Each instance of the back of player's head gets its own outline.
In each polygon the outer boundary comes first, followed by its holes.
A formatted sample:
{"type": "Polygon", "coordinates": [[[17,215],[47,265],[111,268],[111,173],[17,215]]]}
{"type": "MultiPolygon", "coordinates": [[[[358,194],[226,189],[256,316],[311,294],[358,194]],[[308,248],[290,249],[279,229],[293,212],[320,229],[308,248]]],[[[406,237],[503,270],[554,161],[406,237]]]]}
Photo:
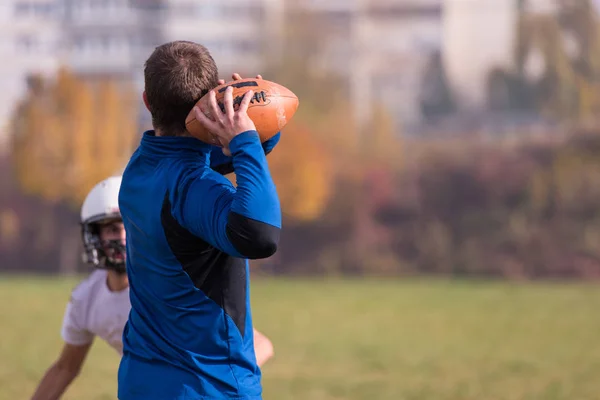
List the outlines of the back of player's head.
{"type": "Polygon", "coordinates": [[[188,41],[175,41],[158,46],[146,61],[144,72],[146,101],[152,116],[154,128],[160,130],[162,135],[171,136],[186,133],[185,122],[186,117],[198,100],[209,91],[218,85],[218,69],[208,50],[202,45],[188,41]]]}

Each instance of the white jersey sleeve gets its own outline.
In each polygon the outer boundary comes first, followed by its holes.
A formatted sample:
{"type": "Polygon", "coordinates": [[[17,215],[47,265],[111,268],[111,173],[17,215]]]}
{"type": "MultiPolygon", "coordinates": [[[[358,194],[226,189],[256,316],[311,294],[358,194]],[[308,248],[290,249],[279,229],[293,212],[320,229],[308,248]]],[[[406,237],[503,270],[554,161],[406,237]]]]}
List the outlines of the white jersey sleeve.
{"type": "Polygon", "coordinates": [[[65,311],[61,332],[61,336],[66,343],[77,346],[88,344],[92,342],[94,338],[93,334],[87,330],[86,325],[87,300],[85,294],[86,287],[85,282],[73,290],[71,297],[65,311]]]}

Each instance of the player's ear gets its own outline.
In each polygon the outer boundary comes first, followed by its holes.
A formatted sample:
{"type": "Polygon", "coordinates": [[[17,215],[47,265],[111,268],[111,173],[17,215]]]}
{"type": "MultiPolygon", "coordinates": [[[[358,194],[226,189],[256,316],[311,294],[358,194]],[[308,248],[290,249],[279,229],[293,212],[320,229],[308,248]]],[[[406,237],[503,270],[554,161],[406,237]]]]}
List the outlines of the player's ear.
{"type": "Polygon", "coordinates": [[[146,92],[144,90],[142,95],[144,103],[149,112],[151,112],[151,111],[147,98],[146,92]]]}

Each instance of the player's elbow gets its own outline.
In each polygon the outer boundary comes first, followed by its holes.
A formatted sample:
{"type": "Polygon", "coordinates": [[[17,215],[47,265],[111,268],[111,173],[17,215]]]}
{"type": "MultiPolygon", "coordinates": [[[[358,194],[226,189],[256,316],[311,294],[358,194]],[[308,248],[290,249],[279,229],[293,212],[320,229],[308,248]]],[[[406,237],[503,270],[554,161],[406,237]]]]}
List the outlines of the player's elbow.
{"type": "Polygon", "coordinates": [[[248,233],[254,233],[247,236],[234,233],[230,235],[230,240],[235,248],[242,257],[249,259],[261,259],[268,258],[277,252],[279,235],[275,230],[280,230],[277,228],[275,229],[265,229],[249,231],[245,231],[248,233]]]}
{"type": "Polygon", "coordinates": [[[272,343],[269,339],[265,337],[263,342],[261,352],[262,350],[264,362],[268,361],[270,359],[274,356],[274,347],[272,343]]]}
{"type": "Polygon", "coordinates": [[[271,237],[253,241],[252,246],[253,250],[246,253],[245,257],[249,259],[262,259],[270,257],[276,253],[278,246],[278,241],[271,237]]]}
{"type": "Polygon", "coordinates": [[[257,361],[257,364],[261,367],[270,359],[274,356],[274,348],[272,342],[264,335],[255,329],[254,330],[254,341],[255,353],[257,361]]]}
{"type": "Polygon", "coordinates": [[[233,246],[239,254],[248,259],[261,259],[270,257],[276,252],[278,247],[280,234],[280,228],[255,220],[248,218],[236,213],[232,212],[229,216],[227,227],[227,236],[233,246]]]}

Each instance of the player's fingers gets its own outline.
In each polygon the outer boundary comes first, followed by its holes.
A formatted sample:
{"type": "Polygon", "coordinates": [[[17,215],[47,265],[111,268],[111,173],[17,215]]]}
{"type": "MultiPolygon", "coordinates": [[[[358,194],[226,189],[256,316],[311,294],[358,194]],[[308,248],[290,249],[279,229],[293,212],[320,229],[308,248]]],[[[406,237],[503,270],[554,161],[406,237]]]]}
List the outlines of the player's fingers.
{"type": "Polygon", "coordinates": [[[227,116],[232,117],[234,113],[233,98],[232,94],[233,90],[232,86],[228,86],[225,91],[224,96],[224,104],[225,112],[227,116]]]}
{"type": "Polygon", "coordinates": [[[256,76],[256,79],[263,79],[261,75],[260,74],[256,76]]]}
{"type": "Polygon", "coordinates": [[[195,116],[199,123],[205,127],[208,131],[214,132],[218,126],[217,125],[216,123],[207,116],[205,114],[200,108],[199,106],[195,106],[194,109],[195,116]]]}
{"type": "Polygon", "coordinates": [[[240,104],[238,111],[243,113],[247,111],[249,105],[254,94],[253,90],[248,90],[250,91],[246,92],[240,104]]]}
{"type": "Polygon", "coordinates": [[[219,84],[217,85],[221,85],[225,84],[225,80],[223,79],[219,79],[217,83],[219,84]]]}
{"type": "Polygon", "coordinates": [[[216,95],[214,91],[209,92],[209,110],[213,118],[218,124],[223,125],[223,114],[217,104],[216,95]]]}
{"type": "Polygon", "coordinates": [[[232,76],[233,80],[240,80],[242,79],[240,75],[241,74],[235,73],[233,73],[232,76]]]}

